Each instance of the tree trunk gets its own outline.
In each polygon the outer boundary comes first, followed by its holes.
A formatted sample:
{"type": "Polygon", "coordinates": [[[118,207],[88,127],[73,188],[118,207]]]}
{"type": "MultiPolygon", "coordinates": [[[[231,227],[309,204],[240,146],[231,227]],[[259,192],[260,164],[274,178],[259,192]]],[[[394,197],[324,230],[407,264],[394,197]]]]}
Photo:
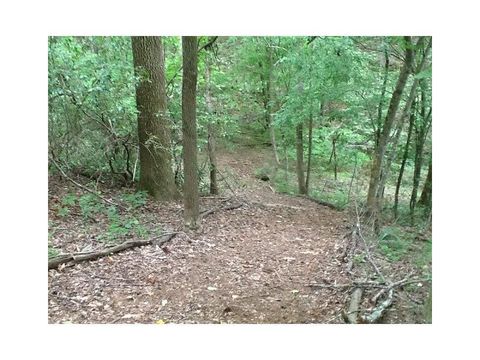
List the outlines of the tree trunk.
{"type": "Polygon", "coordinates": [[[422,167],[423,163],[423,152],[430,124],[431,108],[427,116],[426,113],[426,99],[425,92],[422,88],[421,101],[421,116],[422,122],[416,130],[416,134],[415,138],[416,142],[416,147],[414,171],[412,192],[410,200],[410,210],[413,217],[417,200],[418,187],[420,182],[421,172],[422,167]]]}
{"type": "Polygon", "coordinates": [[[184,160],[184,220],[187,227],[193,229],[198,227],[199,209],[198,177],[197,164],[197,140],[196,117],[196,97],[197,75],[197,37],[193,36],[183,36],[182,41],[183,65],[182,98],[182,112],[184,160]]]}
{"type": "Polygon", "coordinates": [[[385,57],[385,69],[384,76],[381,93],[380,99],[378,107],[377,126],[375,136],[375,143],[377,147],[378,145],[382,130],[382,115],[386,89],[388,79],[389,65],[389,57],[388,50],[385,43],[384,55],[385,57]]]}
{"type": "Polygon", "coordinates": [[[209,59],[206,59],[206,69],[205,71],[206,89],[205,97],[209,119],[207,127],[208,135],[208,144],[207,144],[210,167],[210,194],[214,195],[218,194],[218,189],[216,176],[217,174],[216,148],[215,139],[216,132],[215,129],[215,123],[213,120],[214,113],[212,100],[211,98],[210,63],[209,59]]]}
{"type": "Polygon", "coordinates": [[[273,99],[272,92],[272,84],[273,50],[271,46],[268,46],[268,62],[267,69],[268,73],[266,83],[266,100],[265,104],[266,104],[265,110],[267,114],[267,120],[269,128],[271,141],[274,155],[275,169],[280,165],[279,155],[278,154],[275,136],[275,130],[272,113],[273,109],[272,102],[273,102],[272,97],[273,99]]]}
{"type": "Polygon", "coordinates": [[[415,103],[413,103],[411,112],[409,125],[407,139],[405,146],[405,149],[400,169],[399,174],[396,185],[394,205],[394,217],[397,218],[398,212],[398,205],[399,193],[405,167],[408,156],[410,143],[412,131],[414,125],[415,113],[415,103]]]}
{"type": "Polygon", "coordinates": [[[178,195],[175,183],[171,164],[170,141],[170,130],[166,113],[167,101],[165,90],[164,60],[161,37],[132,37],[133,61],[136,75],[140,77],[140,81],[136,89],[136,98],[137,108],[139,112],[138,117],[139,154],[140,158],[140,174],[139,189],[148,191],[154,198],[162,200],[169,200],[174,198],[178,195]]]}
{"type": "Polygon", "coordinates": [[[430,160],[430,162],[427,176],[420,199],[419,198],[418,204],[422,205],[428,208],[431,208],[432,202],[432,160],[430,160]]]}
{"type": "Polygon", "coordinates": [[[313,126],[313,114],[310,112],[309,122],[308,127],[309,125],[308,132],[308,147],[307,168],[306,182],[305,186],[306,190],[306,194],[308,194],[309,190],[310,179],[311,169],[311,162],[312,148],[312,144],[313,138],[312,140],[313,126]]]}
{"type": "Polygon", "coordinates": [[[411,66],[413,59],[413,52],[411,46],[411,37],[405,37],[406,44],[405,57],[405,61],[401,69],[399,77],[394,91],[391,98],[390,103],[381,135],[378,142],[378,145],[375,150],[372,166],[367,201],[367,209],[370,214],[376,214],[378,211],[378,201],[377,194],[379,186],[380,178],[384,157],[390,134],[391,129],[394,122],[397,111],[406,82],[410,73],[411,66]]]}
{"type": "Polygon", "coordinates": [[[297,173],[299,192],[301,194],[307,194],[307,192],[304,175],[304,170],[303,147],[303,124],[301,123],[296,126],[296,142],[297,164],[297,173]]]}

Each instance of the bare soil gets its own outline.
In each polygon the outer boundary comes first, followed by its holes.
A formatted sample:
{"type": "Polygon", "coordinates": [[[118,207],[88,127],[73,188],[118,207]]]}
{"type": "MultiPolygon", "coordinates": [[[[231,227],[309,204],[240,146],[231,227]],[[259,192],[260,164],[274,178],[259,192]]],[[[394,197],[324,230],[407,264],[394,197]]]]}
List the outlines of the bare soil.
{"type": "MultiPolygon", "coordinates": [[[[144,246],[88,262],[49,271],[49,294],[48,317],[50,323],[344,323],[340,315],[349,293],[331,289],[313,289],[307,285],[314,283],[348,283],[348,278],[341,260],[348,223],[347,215],[301,198],[275,193],[268,183],[255,178],[255,170],[269,160],[269,152],[243,148],[234,153],[224,152],[219,159],[220,178],[224,197],[205,197],[200,200],[203,209],[241,201],[244,205],[234,210],[220,210],[206,217],[197,231],[182,229],[182,206],[181,202],[164,204],[149,202],[136,213],[154,230],[181,231],[165,247],[144,246]]],[[[51,239],[53,245],[65,252],[99,248],[105,245],[98,240],[104,218],[93,219],[86,227],[84,219],[73,211],[70,216],[61,218],[56,215],[55,206],[64,194],[76,190],[69,184],[52,178],[49,191],[49,214],[50,226],[56,229],[51,239]]],[[[112,191],[109,195],[113,197],[117,194],[112,191]]]]}

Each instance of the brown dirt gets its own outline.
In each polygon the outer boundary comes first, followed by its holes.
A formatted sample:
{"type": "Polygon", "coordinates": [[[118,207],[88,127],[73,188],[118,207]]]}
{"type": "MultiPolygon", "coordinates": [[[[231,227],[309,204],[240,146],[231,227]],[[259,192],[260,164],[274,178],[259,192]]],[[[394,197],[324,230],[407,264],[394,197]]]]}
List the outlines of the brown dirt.
{"type": "MultiPolygon", "coordinates": [[[[227,180],[222,182],[225,196],[229,196],[228,185],[235,191],[235,198],[229,202],[243,201],[244,205],[238,209],[216,212],[202,220],[202,227],[196,231],[183,230],[163,248],[147,246],[130,250],[97,260],[49,272],[49,323],[154,323],[158,321],[169,323],[342,323],[340,315],[347,294],[329,289],[313,290],[308,284],[323,282],[345,283],[349,280],[339,259],[343,249],[347,222],[347,215],[300,198],[274,193],[267,183],[255,178],[255,170],[268,160],[267,153],[244,149],[232,154],[226,153],[219,158],[220,170],[227,180]]],[[[64,252],[101,247],[96,238],[95,221],[87,230],[83,229],[81,217],[74,214],[66,220],[56,217],[52,208],[62,194],[71,189],[68,184],[52,181],[50,188],[50,220],[58,230],[50,241],[64,252]]],[[[182,229],[181,203],[157,204],[149,203],[140,210],[153,228],[182,229]]],[[[202,208],[210,208],[221,203],[221,198],[202,198],[202,208]]]]}

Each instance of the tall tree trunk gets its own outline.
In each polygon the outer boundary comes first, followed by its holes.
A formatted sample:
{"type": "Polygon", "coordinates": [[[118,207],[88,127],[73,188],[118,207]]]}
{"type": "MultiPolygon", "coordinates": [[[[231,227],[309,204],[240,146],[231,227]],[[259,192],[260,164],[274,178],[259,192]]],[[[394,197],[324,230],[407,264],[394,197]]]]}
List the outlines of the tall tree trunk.
{"type": "MultiPolygon", "coordinates": [[[[405,152],[398,179],[395,195],[394,213],[397,217],[398,196],[400,185],[403,175],[406,158],[408,155],[408,147],[411,137],[412,130],[415,123],[415,106],[414,106],[416,95],[417,87],[420,83],[420,79],[415,79],[410,90],[410,94],[401,117],[400,122],[401,130],[409,112],[410,114],[410,121],[405,152]]],[[[424,51],[420,62],[415,70],[415,74],[419,74],[425,67],[432,43],[431,38],[424,51]]],[[[391,164],[395,159],[397,153],[396,148],[400,133],[397,132],[393,142],[391,153],[385,170],[387,177],[391,164]]],[[[422,105],[422,117],[425,117],[425,104],[423,100],[422,105]]],[[[417,43],[416,47],[423,44],[424,39],[422,36],[417,43]]],[[[383,179],[381,186],[383,190],[386,179],[383,179]]]]}
{"type": "Polygon", "coordinates": [[[307,195],[309,191],[310,178],[311,170],[311,163],[312,147],[313,137],[312,139],[313,127],[313,115],[311,111],[310,113],[308,127],[308,148],[307,167],[306,182],[305,186],[307,195]]]}
{"type": "Polygon", "coordinates": [[[377,124],[375,136],[375,143],[377,147],[378,145],[382,130],[382,122],[383,116],[382,116],[384,100],[385,100],[385,94],[387,85],[389,69],[389,55],[386,43],[384,45],[385,69],[383,83],[382,82],[381,94],[378,109],[377,124]]]}
{"type": "Polygon", "coordinates": [[[418,204],[422,205],[428,208],[431,208],[432,202],[432,160],[430,160],[430,162],[427,176],[420,199],[419,198],[418,204]]]}
{"type": "Polygon", "coordinates": [[[165,89],[164,61],[161,37],[132,37],[133,61],[136,75],[140,77],[140,81],[136,89],[136,100],[138,112],[138,134],[139,140],[140,174],[139,189],[145,190],[154,197],[161,200],[169,200],[174,198],[178,195],[175,183],[171,164],[170,141],[170,131],[166,114],[167,104],[165,89]]]}
{"type": "Polygon", "coordinates": [[[270,134],[271,141],[274,155],[275,167],[275,171],[280,164],[280,162],[276,142],[275,133],[275,129],[274,125],[272,111],[273,113],[273,98],[272,94],[273,90],[272,82],[273,62],[273,48],[270,46],[268,46],[268,62],[267,69],[268,71],[266,87],[266,106],[267,118],[270,134]]]}
{"type": "Polygon", "coordinates": [[[413,57],[413,52],[411,46],[411,37],[407,36],[405,39],[406,44],[405,57],[405,61],[401,69],[399,77],[394,91],[391,98],[385,121],[379,141],[375,151],[372,166],[367,201],[367,208],[369,213],[374,214],[378,213],[378,200],[377,195],[384,157],[390,134],[391,129],[394,122],[397,111],[406,82],[410,73],[413,57]]]}
{"type": "Polygon", "coordinates": [[[198,179],[197,158],[197,140],[196,117],[196,97],[197,75],[197,37],[193,36],[183,36],[182,41],[183,65],[182,98],[182,117],[183,131],[184,165],[184,220],[187,227],[193,229],[198,227],[199,207],[198,179]]]}
{"type": "Polygon", "coordinates": [[[431,122],[431,107],[427,115],[426,112],[426,98],[424,89],[422,87],[421,102],[421,115],[422,123],[415,129],[416,137],[415,135],[416,147],[415,160],[412,192],[410,200],[410,209],[412,216],[413,216],[417,200],[417,196],[423,162],[423,153],[424,147],[430,126],[431,122]]]}
{"type": "Polygon", "coordinates": [[[299,192],[301,194],[307,194],[307,192],[304,175],[304,168],[303,145],[303,123],[301,123],[296,126],[296,142],[297,164],[297,173],[299,192]]]}
{"type": "Polygon", "coordinates": [[[396,185],[394,205],[394,217],[397,218],[398,212],[398,205],[399,193],[405,167],[408,156],[410,143],[412,131],[414,125],[415,115],[415,103],[413,103],[411,112],[410,117],[408,132],[407,139],[400,169],[396,185]]]}
{"type": "Polygon", "coordinates": [[[206,90],[205,97],[209,119],[207,127],[208,135],[208,145],[207,143],[210,168],[210,194],[214,195],[218,194],[218,189],[216,176],[217,174],[216,147],[215,138],[216,134],[215,123],[213,120],[214,112],[213,105],[211,97],[211,90],[210,71],[211,73],[210,62],[208,58],[206,60],[205,78],[206,82],[206,90]]]}

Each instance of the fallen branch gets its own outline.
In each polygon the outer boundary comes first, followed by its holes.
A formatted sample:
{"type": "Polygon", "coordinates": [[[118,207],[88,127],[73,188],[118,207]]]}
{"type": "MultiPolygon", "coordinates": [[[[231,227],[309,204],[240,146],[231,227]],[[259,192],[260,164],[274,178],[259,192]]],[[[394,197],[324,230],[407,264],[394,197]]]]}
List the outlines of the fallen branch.
{"type": "Polygon", "coordinates": [[[389,291],[387,299],[384,301],[378,306],[373,309],[371,313],[366,315],[362,315],[360,318],[362,322],[372,324],[370,323],[375,323],[379,321],[384,314],[385,310],[392,305],[393,301],[393,297],[394,291],[392,287],[389,291]]]}
{"type": "Polygon", "coordinates": [[[382,289],[386,288],[386,285],[378,284],[380,283],[370,282],[358,282],[360,283],[342,284],[310,284],[306,286],[316,289],[314,288],[327,288],[338,289],[359,288],[382,288],[382,289]]]}
{"type": "Polygon", "coordinates": [[[103,201],[111,205],[124,209],[124,210],[128,210],[127,208],[123,206],[105,198],[96,192],[96,191],[92,190],[85,186],[77,182],[68,176],[55,160],[50,156],[49,157],[50,160],[60,172],[63,177],[71,182],[78,187],[88,192],[93,194],[99,198],[103,201]]]}
{"type": "Polygon", "coordinates": [[[363,288],[355,288],[352,294],[350,304],[348,310],[348,312],[343,314],[344,320],[348,323],[354,324],[358,324],[359,312],[359,307],[360,305],[363,292],[363,288]]]}
{"type": "Polygon", "coordinates": [[[78,254],[75,253],[62,255],[49,260],[48,265],[48,269],[54,269],[59,267],[60,265],[68,263],[72,265],[80,262],[93,260],[126,250],[127,249],[151,244],[161,246],[175,237],[177,233],[176,232],[172,233],[165,234],[160,238],[154,238],[147,240],[137,240],[127,241],[121,244],[94,252],[78,254]]]}
{"type": "Polygon", "coordinates": [[[311,201],[320,205],[328,207],[334,210],[340,211],[344,210],[343,209],[331,203],[313,198],[307,195],[294,195],[297,197],[303,198],[311,201]]]}
{"type": "Polygon", "coordinates": [[[409,279],[411,275],[410,275],[405,278],[399,281],[392,283],[388,286],[383,289],[382,289],[373,297],[372,297],[371,301],[374,305],[377,302],[381,295],[388,291],[397,287],[400,287],[409,284],[429,281],[429,279],[409,279]]]}
{"type": "MultiPolygon", "coordinates": [[[[220,206],[222,205],[206,210],[202,211],[200,214],[200,218],[203,219],[209,215],[210,215],[221,210],[227,210],[225,211],[232,210],[238,208],[239,208],[245,204],[242,202],[224,207],[220,206]]],[[[232,199],[230,198],[228,198],[224,200],[220,203],[222,204],[232,199]]]]}
{"type": "Polygon", "coordinates": [[[373,260],[371,256],[370,251],[367,244],[365,239],[362,234],[360,226],[360,217],[359,215],[356,200],[355,202],[355,208],[357,221],[355,225],[357,232],[358,235],[363,242],[365,248],[365,252],[367,260],[372,266],[374,269],[377,275],[381,278],[383,282],[387,282],[390,283],[390,281],[386,281],[385,277],[384,276],[378,267],[373,260]]]}

